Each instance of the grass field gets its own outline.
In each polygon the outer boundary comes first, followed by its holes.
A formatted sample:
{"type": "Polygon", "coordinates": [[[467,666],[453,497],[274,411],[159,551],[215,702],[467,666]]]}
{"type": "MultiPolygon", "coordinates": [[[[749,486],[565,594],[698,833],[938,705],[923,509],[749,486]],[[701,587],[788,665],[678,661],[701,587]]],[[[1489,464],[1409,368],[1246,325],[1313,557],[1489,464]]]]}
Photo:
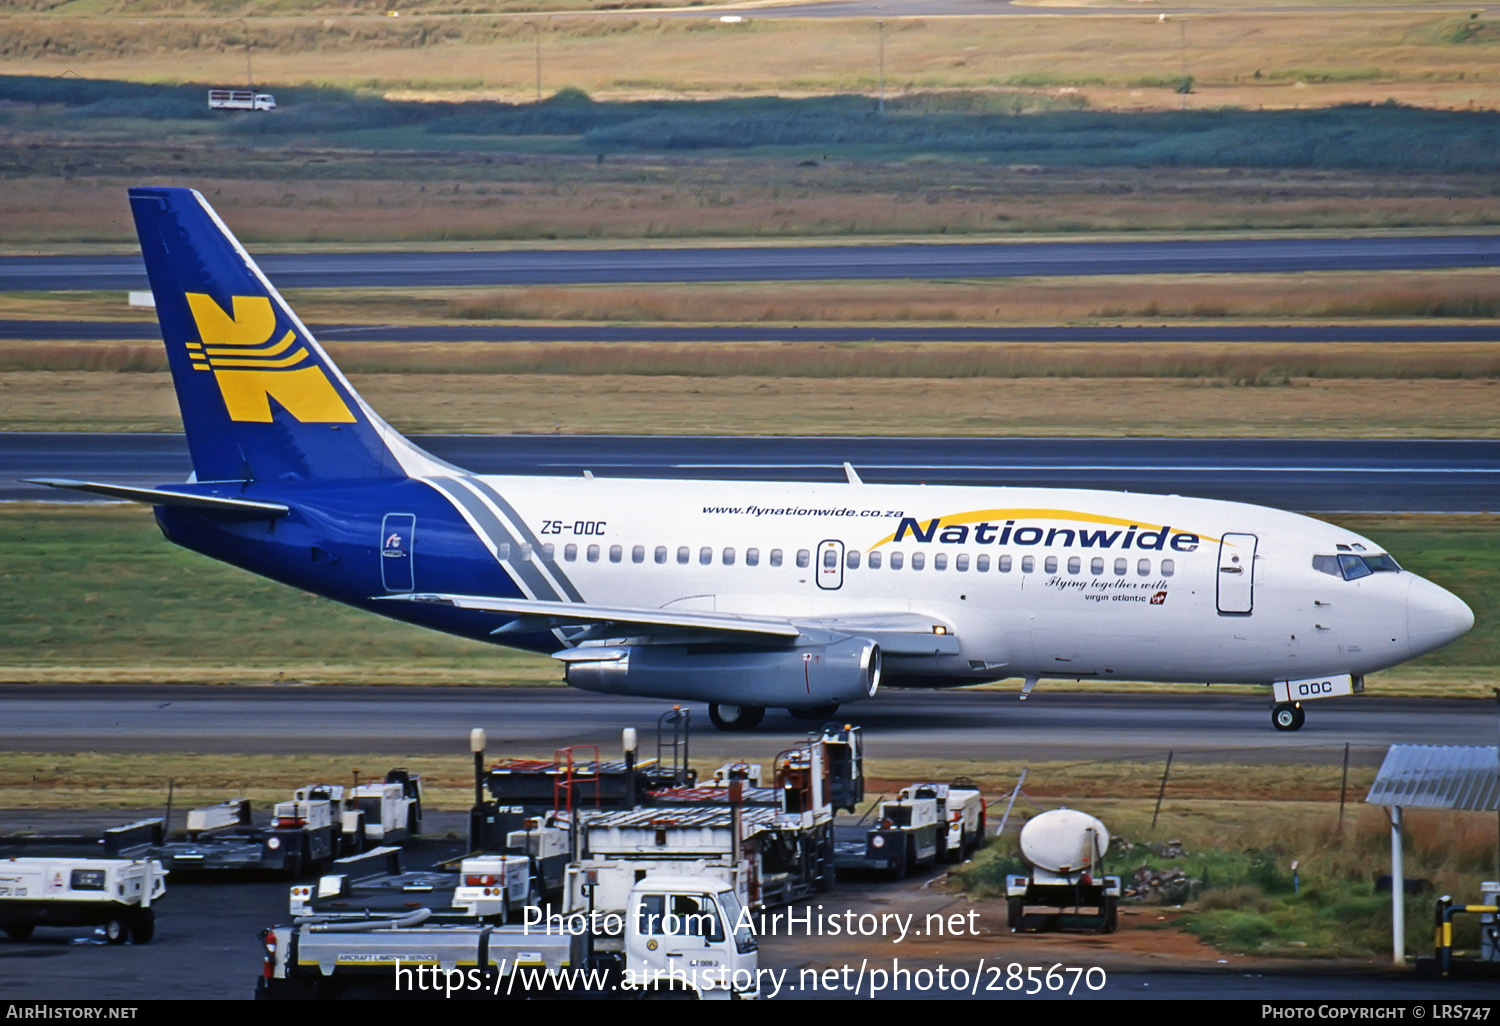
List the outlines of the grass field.
{"type": "MultiPolygon", "coordinates": [[[[270,682],[284,680],[377,683],[547,683],[561,676],[552,661],[425,631],[317,599],[172,546],[160,537],[147,511],[132,507],[0,507],[0,535],[7,539],[6,559],[0,565],[0,680],[270,682]]],[[[1499,522],[1494,517],[1416,518],[1346,518],[1349,526],[1389,546],[1405,566],[1454,590],[1474,607],[1477,626],[1467,637],[1441,651],[1372,678],[1372,688],[1389,694],[1404,686],[1422,694],[1488,695],[1488,668],[1500,661],[1500,599],[1484,584],[1500,569],[1499,522]]]]}
{"type": "MultiPolygon", "coordinates": [[[[1500,426],[1495,379],[1457,380],[1288,379],[1278,374],[1240,385],[1221,379],[1108,378],[874,378],[604,374],[356,374],[352,380],[363,396],[396,427],[405,432],[990,436],[1267,437],[1498,437],[1500,426]]],[[[180,430],[180,415],[168,375],[109,371],[0,372],[0,430],[180,430]]],[[[142,360],[156,360],[155,347],[141,347],[142,360]]]]}
{"type": "Polygon", "coordinates": [[[1303,107],[1347,101],[1351,91],[1442,107],[1493,106],[1500,95],[1493,56],[1500,39],[1494,20],[1458,11],[1330,8],[1321,12],[1233,11],[1159,21],[1154,11],[1066,17],[889,18],[882,33],[871,19],[749,19],[729,26],[710,18],[668,18],[651,15],[556,16],[530,20],[504,14],[382,16],[335,10],[290,17],[286,8],[251,11],[243,18],[178,10],[153,18],[123,7],[72,18],[66,5],[57,12],[12,13],[6,19],[0,73],[55,75],[63,72],[150,82],[244,82],[249,47],[252,79],[262,88],[313,85],[371,89],[429,98],[459,95],[532,99],[539,67],[546,94],[567,86],[610,98],[878,92],[882,68],[889,95],[936,89],[1071,89],[1098,107],[1105,98],[1134,107],[1303,107]],[[1189,95],[1173,92],[1186,76],[1194,85],[1189,95]]]}

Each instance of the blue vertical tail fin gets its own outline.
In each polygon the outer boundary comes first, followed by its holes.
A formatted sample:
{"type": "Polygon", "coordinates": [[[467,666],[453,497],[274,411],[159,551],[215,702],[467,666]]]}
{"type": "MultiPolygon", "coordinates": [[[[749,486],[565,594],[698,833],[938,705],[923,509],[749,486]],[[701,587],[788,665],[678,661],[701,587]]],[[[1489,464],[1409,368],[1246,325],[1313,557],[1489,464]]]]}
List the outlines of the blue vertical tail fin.
{"type": "Polygon", "coordinates": [[[297,481],[401,477],[444,466],[405,440],[367,406],[198,191],[179,188],[131,188],[130,201],[198,481],[297,481]]]}

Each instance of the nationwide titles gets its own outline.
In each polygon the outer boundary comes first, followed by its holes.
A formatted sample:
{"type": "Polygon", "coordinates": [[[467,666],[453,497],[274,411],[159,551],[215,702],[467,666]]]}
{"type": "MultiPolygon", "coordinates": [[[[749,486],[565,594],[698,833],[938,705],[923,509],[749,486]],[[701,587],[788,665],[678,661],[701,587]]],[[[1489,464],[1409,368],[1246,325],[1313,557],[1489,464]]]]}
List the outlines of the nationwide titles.
{"type": "Polygon", "coordinates": [[[1169,525],[1143,525],[1107,518],[1087,518],[1092,522],[1104,526],[1046,527],[1010,519],[999,522],[988,520],[955,523],[942,517],[933,518],[923,522],[911,517],[902,517],[893,535],[878,544],[909,540],[926,544],[1065,547],[1091,549],[1131,549],[1187,553],[1195,551],[1203,540],[1198,534],[1177,529],[1169,525]]]}

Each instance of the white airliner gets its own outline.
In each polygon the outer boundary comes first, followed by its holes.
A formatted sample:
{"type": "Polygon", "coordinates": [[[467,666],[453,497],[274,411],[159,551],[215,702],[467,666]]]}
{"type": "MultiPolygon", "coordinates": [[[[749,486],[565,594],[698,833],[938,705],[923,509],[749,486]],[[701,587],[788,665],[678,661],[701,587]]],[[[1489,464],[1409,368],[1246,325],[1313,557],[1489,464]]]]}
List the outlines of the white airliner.
{"type": "Polygon", "coordinates": [[[1303,725],[1302,702],[1362,691],[1364,676],[1436,649],[1471,629],[1472,611],[1452,593],[1402,568],[1376,543],[1342,528],[1276,509],[1214,500],[1105,491],[865,485],[851,467],[843,484],[803,484],[474,475],[432,457],[398,434],[365,404],[198,192],[140,187],[130,198],[194,463],[194,482],[148,489],[49,479],[46,483],[150,503],[169,540],[286,583],[399,619],[475,639],[549,653],[562,662],[567,683],[593,692],[704,701],[722,729],[752,729],[772,706],[812,720],[874,695],[881,684],[942,688],[1019,677],[1024,698],[1042,678],[1271,685],[1273,725],[1286,731],[1303,725]]]}

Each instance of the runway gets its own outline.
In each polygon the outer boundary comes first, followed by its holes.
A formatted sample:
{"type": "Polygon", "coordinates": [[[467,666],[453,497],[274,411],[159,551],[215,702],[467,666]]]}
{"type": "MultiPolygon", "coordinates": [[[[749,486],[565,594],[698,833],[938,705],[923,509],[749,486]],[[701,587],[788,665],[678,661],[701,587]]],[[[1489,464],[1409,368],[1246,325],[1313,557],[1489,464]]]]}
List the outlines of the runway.
{"type": "MultiPolygon", "coordinates": [[[[1314,513],[1355,512],[1479,512],[1500,510],[1500,440],[1071,439],[712,437],[645,436],[431,435],[413,439],[438,457],[482,474],[546,474],[751,480],[842,481],[847,460],[868,484],[951,484],[1094,488],[1221,498],[1314,513]]],[[[88,501],[86,496],[20,483],[26,477],[62,477],[148,485],[185,481],[192,467],[181,435],[129,433],[0,433],[0,501],[88,501]]]]}
{"type": "MultiPolygon", "coordinates": [[[[615,325],[439,324],[417,325],[311,324],[312,335],[323,341],[414,343],[454,342],[703,343],[802,342],[813,343],[908,342],[981,343],[1377,343],[1500,342],[1500,322],[1448,324],[1259,325],[1225,324],[1098,326],[1047,325],[1037,326],[811,326],[771,324],[709,325],[615,325]]],[[[0,321],[0,340],[43,341],[161,341],[156,321],[64,321],[13,319],[0,321]]]]}
{"type": "MultiPolygon", "coordinates": [[[[587,744],[618,751],[622,727],[635,726],[645,746],[654,745],[655,723],[671,702],[595,695],[567,688],[263,686],[0,686],[0,751],[42,751],[374,754],[398,757],[466,753],[470,729],[485,728],[492,754],[548,755],[559,746],[587,744]]],[[[1185,759],[1199,762],[1340,765],[1346,743],[1358,765],[1378,765],[1390,743],[1493,745],[1497,726],[1494,702],[1381,698],[1377,678],[1363,697],[1309,703],[1306,727],[1295,733],[1277,733],[1269,723],[1270,694],[1235,695],[1186,686],[1163,692],[1101,695],[1050,691],[1045,681],[1025,704],[1017,700],[1018,686],[1007,690],[882,690],[874,699],[844,706],[835,718],[864,727],[870,758],[925,759],[1087,761],[1185,759]]],[[[808,725],[776,709],[754,733],[726,734],[712,728],[703,705],[688,704],[693,718],[692,756],[706,761],[767,756],[805,737],[808,725]]]]}
{"type": "MultiPolygon", "coordinates": [[[[278,288],[329,288],[631,283],[921,279],[1164,274],[1247,273],[1484,267],[1500,266],[1500,234],[1383,237],[1204,239],[1152,241],[964,243],[853,246],[743,247],[435,252],[288,253],[257,255],[256,262],[278,288]]],[[[0,291],[138,289],[148,288],[139,255],[0,257],[0,291]]]]}

